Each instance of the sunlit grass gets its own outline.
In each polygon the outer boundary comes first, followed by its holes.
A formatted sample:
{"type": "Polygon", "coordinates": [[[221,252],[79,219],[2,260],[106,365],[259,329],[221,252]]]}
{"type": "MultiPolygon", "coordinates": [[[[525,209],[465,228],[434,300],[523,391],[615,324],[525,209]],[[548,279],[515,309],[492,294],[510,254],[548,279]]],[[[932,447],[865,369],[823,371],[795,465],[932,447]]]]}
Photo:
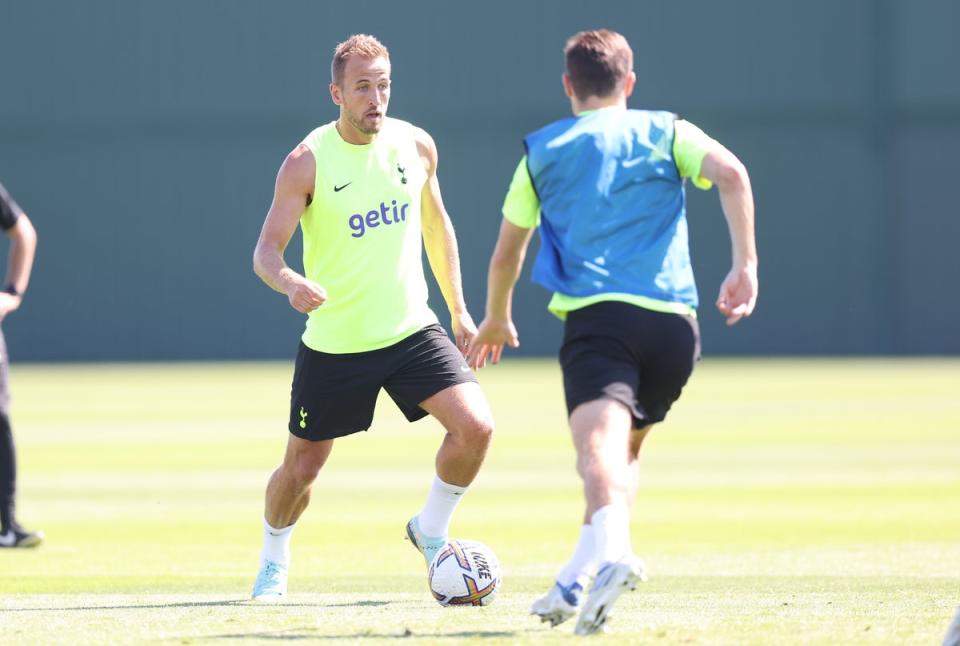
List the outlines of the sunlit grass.
{"type": "MultiPolygon", "coordinates": [[[[289,604],[267,608],[246,602],[259,557],[263,488],[284,447],[291,365],[266,363],[69,366],[14,366],[14,422],[20,460],[20,507],[23,523],[46,530],[48,543],[34,551],[0,551],[0,632],[14,643],[252,643],[282,639],[436,642],[553,643],[572,639],[570,625],[549,630],[526,615],[528,605],[547,585],[572,548],[582,509],[555,361],[509,361],[480,375],[498,421],[495,442],[483,471],[456,514],[453,534],[485,541],[498,553],[506,576],[500,599],[488,609],[449,610],[438,607],[427,594],[421,559],[402,538],[405,521],[419,508],[432,478],[433,454],[443,432],[431,419],[409,426],[384,398],[371,431],[339,442],[316,486],[314,501],[295,531],[289,604]]],[[[652,571],[651,581],[619,602],[606,642],[726,644],[931,644],[941,639],[960,597],[960,360],[707,360],[701,364],[669,419],[645,445],[641,491],[634,514],[633,543],[652,571]]]]}

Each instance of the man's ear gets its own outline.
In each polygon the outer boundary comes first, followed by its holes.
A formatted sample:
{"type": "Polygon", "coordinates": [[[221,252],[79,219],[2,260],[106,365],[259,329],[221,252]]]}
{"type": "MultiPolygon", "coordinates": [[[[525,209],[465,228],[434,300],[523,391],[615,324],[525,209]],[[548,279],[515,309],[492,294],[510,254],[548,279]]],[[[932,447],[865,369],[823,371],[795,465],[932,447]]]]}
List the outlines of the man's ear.
{"type": "Polygon", "coordinates": [[[636,82],[636,76],[635,72],[631,71],[626,78],[624,82],[624,97],[628,97],[631,96],[634,90],[636,82]]]}
{"type": "Polygon", "coordinates": [[[331,83],[329,86],[329,90],[331,95],[332,100],[337,106],[342,105],[342,97],[341,90],[336,83],[331,83]]]}
{"type": "Polygon", "coordinates": [[[571,79],[567,73],[562,73],[562,82],[566,96],[572,98],[574,95],[574,91],[571,79]]]}

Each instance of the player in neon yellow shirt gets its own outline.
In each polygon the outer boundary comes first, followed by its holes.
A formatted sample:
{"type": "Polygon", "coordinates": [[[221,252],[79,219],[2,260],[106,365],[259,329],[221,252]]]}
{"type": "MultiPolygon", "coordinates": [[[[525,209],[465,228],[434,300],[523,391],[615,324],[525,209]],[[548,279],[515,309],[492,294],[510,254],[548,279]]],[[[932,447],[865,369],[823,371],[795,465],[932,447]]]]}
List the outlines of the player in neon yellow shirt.
{"type": "Polygon", "coordinates": [[[534,228],[540,229],[541,247],[533,268],[533,280],[555,292],[549,308],[564,320],[564,341],[560,351],[567,411],[586,503],[580,537],[572,557],[545,596],[535,600],[530,612],[555,626],[579,613],[575,633],[589,634],[602,630],[617,598],[645,578],[643,562],[633,554],[630,538],[630,509],[637,490],[638,456],[644,438],[677,401],[699,355],[699,330],[695,313],[698,297],[689,255],[684,186],[688,178],[701,189],[717,183],[732,242],[732,267],[722,283],[716,305],[731,325],[752,313],[757,295],[757,258],[753,226],[753,202],[747,171],[735,156],[696,127],[667,112],[626,108],[636,80],[632,51],[624,36],[607,30],[580,32],[567,40],[564,85],[574,115],[531,132],[524,140],[527,153],[517,170],[504,204],[500,233],[490,265],[486,316],[467,356],[472,365],[482,366],[490,355],[496,364],[505,345],[516,346],[519,340],[511,317],[511,298],[534,228]],[[593,582],[583,602],[581,598],[592,575],[593,582]]]}
{"type": "Polygon", "coordinates": [[[253,589],[254,600],[279,601],[286,596],[292,527],[309,502],[312,484],[337,438],[368,429],[379,391],[385,389],[410,422],[431,414],[447,429],[436,459],[436,476],[423,509],[407,523],[407,535],[427,562],[444,543],[454,509],[481,466],[494,428],[489,406],[462,354],[477,331],[463,301],[456,236],[442,202],[437,176],[438,153],[430,135],[413,125],[385,116],[391,91],[389,51],[373,36],[355,35],[335,48],[330,95],[340,111],[338,120],[315,129],[288,155],[278,174],[273,202],[266,217],[254,257],[255,272],[273,289],[286,295],[292,308],[309,316],[294,371],[286,454],[267,485],[261,567],[253,589]],[[428,305],[422,265],[423,246],[449,310],[456,344],[452,343],[428,305]],[[304,238],[304,276],[286,265],[283,253],[299,222],[304,238]]]}

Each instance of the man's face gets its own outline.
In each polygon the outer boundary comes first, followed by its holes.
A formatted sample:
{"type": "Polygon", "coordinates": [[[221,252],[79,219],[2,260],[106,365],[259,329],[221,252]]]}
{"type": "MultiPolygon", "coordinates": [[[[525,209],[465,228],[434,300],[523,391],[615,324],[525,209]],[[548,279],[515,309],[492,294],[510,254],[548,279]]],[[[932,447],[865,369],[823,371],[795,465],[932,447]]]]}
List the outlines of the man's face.
{"type": "Polygon", "coordinates": [[[386,58],[380,57],[373,59],[368,59],[352,55],[347,61],[344,71],[342,86],[331,84],[331,92],[334,102],[341,106],[342,114],[351,126],[365,135],[373,135],[379,132],[386,114],[390,93],[390,63],[386,58]]]}

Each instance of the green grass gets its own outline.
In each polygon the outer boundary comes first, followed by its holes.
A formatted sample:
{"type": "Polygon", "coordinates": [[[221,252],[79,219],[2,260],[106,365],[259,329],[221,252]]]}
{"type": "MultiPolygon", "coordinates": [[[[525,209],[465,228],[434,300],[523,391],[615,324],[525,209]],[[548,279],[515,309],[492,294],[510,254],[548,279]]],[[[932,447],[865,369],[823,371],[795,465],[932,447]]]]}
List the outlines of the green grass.
{"type": "MultiPolygon", "coordinates": [[[[13,367],[15,429],[21,462],[20,509],[23,522],[46,530],[48,542],[35,551],[0,551],[0,643],[98,643],[246,644],[277,641],[532,644],[573,642],[570,623],[551,630],[526,615],[528,606],[547,586],[572,549],[582,509],[556,363],[509,361],[480,375],[499,424],[487,464],[454,519],[453,534],[488,542],[503,562],[504,582],[498,602],[487,608],[443,609],[428,596],[421,559],[402,538],[404,524],[426,495],[441,429],[431,420],[407,426],[388,400],[381,401],[372,431],[340,442],[316,485],[313,503],[295,530],[289,604],[273,607],[247,603],[260,549],[263,487],[283,448],[291,365],[267,363],[13,367]]],[[[937,644],[960,599],[960,360],[708,360],[700,365],[669,420],[652,434],[644,447],[642,484],[632,524],[634,548],[647,560],[652,580],[618,603],[609,634],[590,643],[701,644],[937,644]]]]}

